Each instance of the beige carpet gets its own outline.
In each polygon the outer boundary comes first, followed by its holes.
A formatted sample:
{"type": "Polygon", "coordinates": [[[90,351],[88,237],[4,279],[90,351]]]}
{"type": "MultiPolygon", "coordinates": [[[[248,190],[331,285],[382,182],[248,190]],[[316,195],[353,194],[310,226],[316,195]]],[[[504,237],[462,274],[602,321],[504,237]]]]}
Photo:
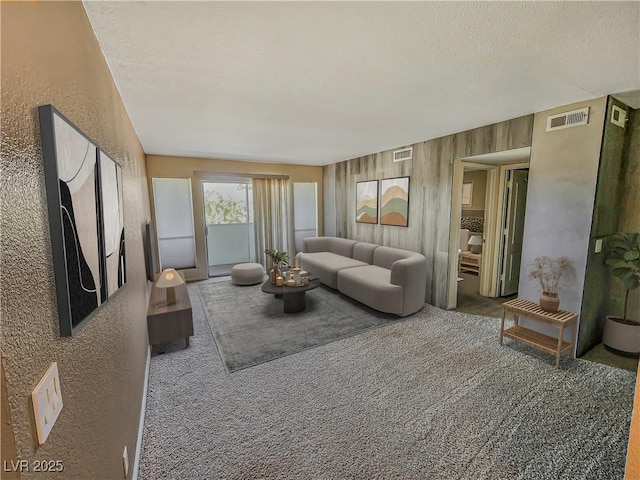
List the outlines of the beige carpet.
{"type": "Polygon", "coordinates": [[[499,320],[430,308],[413,318],[230,374],[225,372],[194,286],[190,286],[195,332],[189,348],[152,357],[140,475],[141,479],[429,479],[554,479],[622,479],[635,381],[633,373],[581,360],[564,359],[559,370],[553,368],[554,358],[518,344],[498,346],[499,320]]]}

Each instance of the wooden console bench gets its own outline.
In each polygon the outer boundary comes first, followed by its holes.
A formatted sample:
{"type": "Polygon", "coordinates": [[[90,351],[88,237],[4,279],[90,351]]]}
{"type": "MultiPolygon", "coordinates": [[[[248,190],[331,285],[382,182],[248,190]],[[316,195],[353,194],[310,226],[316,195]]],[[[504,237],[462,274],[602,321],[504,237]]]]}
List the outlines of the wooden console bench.
{"type": "Polygon", "coordinates": [[[543,311],[538,304],[518,298],[502,304],[503,309],[500,336],[500,345],[503,345],[503,337],[507,337],[556,356],[556,367],[558,369],[561,355],[564,351],[569,351],[569,355],[573,358],[577,329],[577,314],[561,310],[553,313],[543,311]],[[554,326],[559,329],[559,336],[555,338],[537,332],[519,325],[519,316],[554,326]],[[507,312],[513,313],[515,325],[505,330],[505,316],[507,312]],[[563,341],[564,328],[573,326],[571,344],[563,341]]]}

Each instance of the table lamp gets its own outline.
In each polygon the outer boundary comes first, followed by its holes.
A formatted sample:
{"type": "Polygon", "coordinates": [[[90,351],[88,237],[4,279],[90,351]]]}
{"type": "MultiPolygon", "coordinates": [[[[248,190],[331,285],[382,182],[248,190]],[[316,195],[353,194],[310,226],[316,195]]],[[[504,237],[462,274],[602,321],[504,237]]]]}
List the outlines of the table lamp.
{"type": "Polygon", "coordinates": [[[471,253],[478,254],[481,252],[481,247],[483,243],[483,240],[481,235],[472,235],[469,240],[468,243],[469,244],[471,253]]]}
{"type": "Polygon", "coordinates": [[[168,268],[163,270],[157,282],[156,283],[156,287],[166,289],[166,303],[167,305],[176,303],[175,291],[175,287],[184,283],[182,277],[178,274],[176,270],[172,268],[168,268]]]}

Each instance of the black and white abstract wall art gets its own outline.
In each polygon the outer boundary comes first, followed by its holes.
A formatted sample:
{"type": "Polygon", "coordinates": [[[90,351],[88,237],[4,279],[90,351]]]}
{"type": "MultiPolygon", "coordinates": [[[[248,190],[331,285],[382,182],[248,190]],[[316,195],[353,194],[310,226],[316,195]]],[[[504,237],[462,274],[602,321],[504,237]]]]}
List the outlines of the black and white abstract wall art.
{"type": "Polygon", "coordinates": [[[115,293],[126,283],[126,270],[124,224],[123,204],[121,167],[103,151],[99,149],[100,181],[102,221],[104,236],[104,267],[107,297],[111,297],[115,293]]]}
{"type": "Polygon", "coordinates": [[[70,336],[106,299],[106,292],[103,280],[103,258],[99,204],[100,198],[97,147],[71,123],[51,105],[39,107],[40,126],[41,132],[54,269],[61,336],[70,336]]]}

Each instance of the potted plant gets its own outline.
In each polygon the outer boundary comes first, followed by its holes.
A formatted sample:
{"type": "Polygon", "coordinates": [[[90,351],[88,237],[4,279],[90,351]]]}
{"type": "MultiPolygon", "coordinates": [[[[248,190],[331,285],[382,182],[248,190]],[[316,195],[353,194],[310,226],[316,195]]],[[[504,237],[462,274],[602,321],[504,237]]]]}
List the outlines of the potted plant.
{"type": "Polygon", "coordinates": [[[271,258],[272,267],[269,273],[269,277],[272,284],[276,284],[276,277],[281,275],[281,269],[283,265],[287,265],[289,258],[288,253],[284,251],[280,251],[276,249],[266,249],[265,254],[271,258]]]}
{"type": "Polygon", "coordinates": [[[539,302],[541,309],[548,312],[557,312],[559,307],[559,299],[558,294],[560,290],[571,285],[575,271],[573,262],[568,257],[564,256],[557,258],[551,258],[547,256],[543,256],[535,258],[528,263],[528,274],[529,278],[537,280],[542,292],[539,302]]]}
{"type": "Polygon", "coordinates": [[[636,319],[631,319],[628,312],[630,292],[640,287],[640,233],[616,233],[607,238],[606,259],[605,263],[610,269],[613,275],[621,280],[626,291],[624,300],[623,317],[606,316],[603,335],[603,343],[608,347],[617,351],[634,355],[640,354],[640,322],[636,319]]]}

